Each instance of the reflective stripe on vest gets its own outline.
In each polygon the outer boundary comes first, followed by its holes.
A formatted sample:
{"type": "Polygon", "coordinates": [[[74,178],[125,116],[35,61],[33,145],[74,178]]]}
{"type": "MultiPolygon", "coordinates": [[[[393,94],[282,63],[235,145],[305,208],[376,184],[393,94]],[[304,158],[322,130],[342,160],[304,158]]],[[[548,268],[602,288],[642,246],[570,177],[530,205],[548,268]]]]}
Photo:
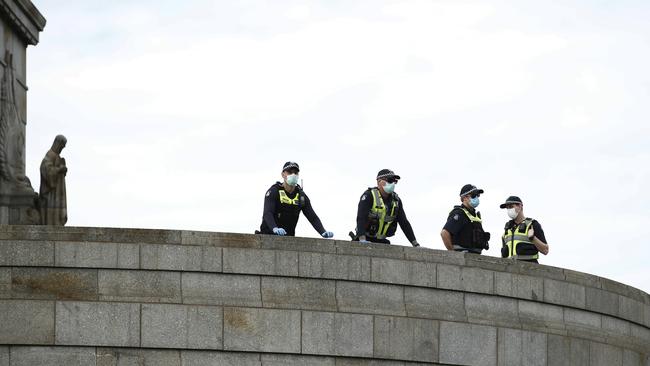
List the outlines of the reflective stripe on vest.
{"type": "MultiPolygon", "coordinates": [[[[470,211],[463,207],[461,207],[461,208],[470,221],[471,222],[477,222],[481,224],[482,220],[477,214],[476,216],[472,215],[470,211]]],[[[480,254],[481,251],[479,250],[464,247],[460,245],[455,244],[452,246],[454,250],[465,251],[467,251],[480,254]]]]}
{"type": "Polygon", "coordinates": [[[525,225],[525,229],[523,232],[519,230],[520,224],[515,226],[514,231],[513,228],[507,229],[503,236],[503,242],[507,245],[508,249],[508,258],[512,258],[518,260],[530,260],[539,258],[539,253],[532,255],[517,255],[517,246],[522,243],[527,244],[534,245],[530,240],[528,233],[532,225],[533,219],[526,218],[524,221],[525,225]]]}
{"type": "Polygon", "coordinates": [[[465,207],[461,208],[469,219],[471,223],[472,222],[477,222],[481,223],[482,221],[480,217],[472,215],[465,207]]]}
{"type": "Polygon", "coordinates": [[[299,193],[297,193],[294,199],[290,199],[284,190],[280,190],[278,191],[279,193],[280,203],[283,204],[295,205],[299,205],[299,193]]]}
{"type": "Polygon", "coordinates": [[[373,205],[369,217],[372,219],[377,219],[378,223],[378,227],[377,232],[374,236],[378,239],[385,239],[387,233],[390,226],[396,219],[396,213],[395,211],[398,206],[398,202],[397,199],[393,199],[390,215],[387,215],[386,207],[379,191],[377,188],[373,188],[371,191],[373,199],[373,205]]]}

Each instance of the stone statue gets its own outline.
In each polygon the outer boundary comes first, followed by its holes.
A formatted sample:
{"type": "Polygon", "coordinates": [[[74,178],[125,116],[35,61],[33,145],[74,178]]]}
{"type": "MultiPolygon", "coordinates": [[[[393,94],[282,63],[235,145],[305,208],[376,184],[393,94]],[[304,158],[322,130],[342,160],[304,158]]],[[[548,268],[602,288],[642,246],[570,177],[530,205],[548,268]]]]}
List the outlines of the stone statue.
{"type": "Polygon", "coordinates": [[[62,135],[57,135],[50,150],[46,154],[40,166],[41,181],[40,190],[40,197],[39,201],[42,225],[53,225],[62,226],[66,224],[67,220],[66,188],[65,181],[67,170],[65,159],[59,155],[67,143],[67,139],[62,135]]]}

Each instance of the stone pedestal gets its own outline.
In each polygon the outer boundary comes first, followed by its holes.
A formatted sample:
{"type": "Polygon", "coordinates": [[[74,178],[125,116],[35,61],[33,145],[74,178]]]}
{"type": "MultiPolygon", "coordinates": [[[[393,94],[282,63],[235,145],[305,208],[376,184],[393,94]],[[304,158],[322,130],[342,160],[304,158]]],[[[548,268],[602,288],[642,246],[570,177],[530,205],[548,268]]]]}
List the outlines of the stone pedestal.
{"type": "Polygon", "coordinates": [[[45,19],[29,0],[0,0],[0,148],[0,224],[32,224],[39,221],[32,216],[38,212],[35,208],[35,194],[29,179],[25,175],[26,94],[28,89],[26,82],[26,52],[28,45],[37,45],[39,33],[45,25],[45,19]]]}

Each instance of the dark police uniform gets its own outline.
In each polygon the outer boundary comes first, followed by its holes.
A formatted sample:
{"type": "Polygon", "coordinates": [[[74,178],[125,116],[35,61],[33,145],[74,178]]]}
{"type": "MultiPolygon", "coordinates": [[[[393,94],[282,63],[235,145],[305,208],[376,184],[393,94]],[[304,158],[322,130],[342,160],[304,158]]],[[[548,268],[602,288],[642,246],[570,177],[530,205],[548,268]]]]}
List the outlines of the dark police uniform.
{"type": "Polygon", "coordinates": [[[295,230],[301,211],[302,211],[314,228],[320,233],[324,233],[325,230],[319,218],[314,211],[308,197],[298,184],[291,193],[285,192],[282,182],[278,182],[270,187],[266,194],[264,203],[263,220],[260,229],[260,233],[265,234],[273,234],[273,228],[278,227],[285,229],[288,236],[295,236],[295,230]]]}
{"type": "Polygon", "coordinates": [[[392,193],[385,199],[379,194],[378,188],[374,188],[368,188],[361,196],[358,206],[356,231],[358,236],[365,235],[367,240],[372,242],[390,244],[390,241],[386,238],[393,236],[396,232],[398,223],[407,238],[412,244],[417,242],[411,225],[406,216],[402,202],[396,193],[392,193]],[[375,213],[381,210],[379,207],[382,203],[386,213],[384,219],[383,226],[381,218],[375,213]],[[373,196],[373,190],[378,190],[374,198],[373,196]],[[373,205],[377,203],[376,207],[373,214],[373,205]],[[377,196],[381,202],[376,202],[377,196]]]}
{"type": "Polygon", "coordinates": [[[473,208],[468,208],[461,205],[453,208],[449,215],[446,223],[443,228],[451,234],[453,249],[456,251],[465,251],[480,254],[483,249],[489,249],[488,242],[491,235],[483,230],[480,213],[473,208]]]}

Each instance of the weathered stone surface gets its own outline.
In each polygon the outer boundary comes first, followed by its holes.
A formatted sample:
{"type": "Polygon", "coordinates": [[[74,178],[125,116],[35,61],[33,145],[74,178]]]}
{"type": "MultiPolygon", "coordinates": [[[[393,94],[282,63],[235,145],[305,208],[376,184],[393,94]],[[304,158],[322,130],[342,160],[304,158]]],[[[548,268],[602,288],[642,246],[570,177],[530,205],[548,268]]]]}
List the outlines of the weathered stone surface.
{"type": "Polygon", "coordinates": [[[277,277],[262,277],[262,299],[264,307],[314,310],[333,311],[337,310],[335,280],[308,279],[277,277]]]}
{"type": "Polygon", "coordinates": [[[538,301],[543,299],[543,280],[542,278],[504,272],[495,272],[495,294],[503,296],[513,297],[538,301]]]}
{"type": "Polygon", "coordinates": [[[376,316],[374,320],[374,357],[380,358],[432,362],[437,361],[438,357],[439,324],[437,321],[420,319],[413,319],[397,317],[392,317],[376,316]]]}
{"type": "Polygon", "coordinates": [[[66,366],[82,366],[95,365],[96,361],[95,349],[91,347],[12,347],[11,352],[11,366],[57,365],[66,366]]]}
{"type": "Polygon", "coordinates": [[[567,366],[589,366],[590,362],[589,347],[589,341],[557,335],[548,335],[548,365],[567,366]]]}
{"type": "Polygon", "coordinates": [[[569,282],[582,285],[586,287],[601,288],[600,277],[589,274],[568,269],[564,269],[565,280],[569,282]]]}
{"type": "Polygon", "coordinates": [[[0,344],[54,344],[54,303],[49,301],[15,300],[0,300],[0,344]]]}
{"type": "Polygon", "coordinates": [[[76,300],[97,300],[97,270],[75,269],[37,268],[13,268],[11,280],[12,297],[22,299],[45,299],[76,300]]]}
{"type": "Polygon", "coordinates": [[[8,241],[2,240],[0,243],[0,266],[52,266],[54,263],[54,244],[51,242],[21,240],[15,241],[8,241]]]}
{"type": "Polygon", "coordinates": [[[253,248],[259,248],[261,242],[260,235],[256,235],[236,233],[210,232],[192,231],[181,231],[181,243],[185,245],[209,245],[219,247],[230,247],[253,248]]]}
{"type": "Polygon", "coordinates": [[[623,362],[623,353],[621,348],[620,348],[605,344],[592,342],[590,344],[590,366],[622,366],[623,362]]]}
{"type": "Polygon", "coordinates": [[[335,360],[333,357],[311,356],[284,355],[268,354],[261,354],[261,360],[262,366],[302,366],[306,365],[313,366],[335,366],[335,360]]]}
{"type": "Polygon", "coordinates": [[[277,250],[246,249],[236,248],[223,248],[223,272],[228,273],[253,274],[275,275],[282,276],[298,276],[298,252],[277,250]]]}
{"type": "Polygon", "coordinates": [[[239,350],[263,352],[300,353],[300,345],[301,315],[299,310],[281,310],[225,307],[224,312],[224,350],[239,350]]]}
{"type": "Polygon", "coordinates": [[[587,310],[599,312],[616,316],[619,310],[619,295],[611,292],[598,289],[590,287],[586,287],[586,308],[587,310]]]}
{"type": "Polygon", "coordinates": [[[261,366],[260,354],[250,353],[218,352],[213,351],[181,351],[182,362],[182,366],[261,366]]]}
{"type": "Polygon", "coordinates": [[[0,299],[6,299],[11,297],[11,268],[4,268],[0,267],[0,299]]]}
{"type": "Polygon", "coordinates": [[[163,302],[181,303],[181,292],[180,273],[176,272],[150,271],[120,270],[99,270],[98,275],[98,281],[99,299],[103,301],[163,302]]]}
{"type": "Polygon", "coordinates": [[[648,295],[639,290],[630,286],[605,278],[601,278],[601,288],[608,291],[612,292],[640,301],[645,302],[648,295]]]}
{"type": "Polygon", "coordinates": [[[415,286],[436,287],[436,264],[434,263],[411,261],[383,258],[372,258],[372,276],[371,280],[374,282],[410,285],[415,286]]]}
{"type": "Polygon", "coordinates": [[[580,326],[600,329],[602,326],[601,315],[596,313],[568,308],[564,308],[564,322],[567,324],[572,324],[580,326]]]}
{"type": "Polygon", "coordinates": [[[361,357],[372,357],[373,353],[373,317],[369,315],[314,312],[304,311],[302,315],[302,353],[315,354],[361,357]]]}
{"type": "Polygon", "coordinates": [[[630,335],[631,331],[629,322],[621,319],[608,316],[602,316],[602,326],[603,330],[615,333],[619,335],[630,335]]]}
{"type": "Polygon", "coordinates": [[[642,365],[642,358],[641,354],[633,351],[627,350],[623,350],[623,366],[638,366],[642,365]]]}
{"type": "Polygon", "coordinates": [[[337,245],[348,245],[350,241],[344,241],[318,238],[296,237],[284,236],[286,237],[281,237],[274,235],[260,235],[262,249],[275,249],[306,252],[314,252],[335,254],[337,245]]]}
{"type": "Polygon", "coordinates": [[[498,331],[498,366],[547,366],[547,335],[542,333],[532,332],[506,328],[500,328],[498,331]]]}
{"type": "Polygon", "coordinates": [[[437,264],[437,282],[439,288],[491,294],[494,293],[494,276],[492,271],[477,268],[453,266],[454,265],[437,264]]]}
{"type": "Polygon", "coordinates": [[[402,259],[404,258],[404,247],[401,246],[372,243],[363,244],[358,242],[343,242],[339,241],[337,244],[337,254],[362,256],[369,257],[378,257],[402,259]]]}
{"type": "Polygon", "coordinates": [[[337,289],[336,294],[338,307],[339,311],[377,314],[386,315],[405,315],[404,294],[404,290],[402,286],[355,282],[337,281],[337,289]]]}
{"type": "Polygon", "coordinates": [[[460,265],[465,265],[465,257],[464,253],[444,250],[429,249],[420,247],[416,248],[408,247],[404,247],[403,249],[405,257],[404,259],[409,260],[423,261],[427,262],[460,265]]]}
{"type": "Polygon", "coordinates": [[[639,301],[623,296],[619,296],[619,311],[618,313],[620,317],[630,320],[639,324],[644,324],[645,318],[645,304],[639,301]]]}
{"type": "Polygon", "coordinates": [[[475,294],[469,293],[465,295],[465,309],[469,320],[474,323],[494,325],[508,325],[517,326],[519,322],[518,304],[518,300],[514,299],[495,296],[475,294]]]}
{"type": "Polygon", "coordinates": [[[442,363],[483,366],[484,365],[497,365],[497,331],[496,327],[440,321],[440,340],[439,361],[442,363]]]}
{"type": "Polygon", "coordinates": [[[519,300],[519,320],[526,323],[535,322],[542,322],[549,327],[562,327],[564,322],[563,319],[563,308],[559,306],[522,300],[519,300]]]}
{"type": "Polygon", "coordinates": [[[223,324],[222,311],[220,307],[178,305],[156,304],[142,304],[141,341],[142,347],[159,348],[204,349],[222,349],[222,328],[223,324]]]}
{"type": "Polygon", "coordinates": [[[370,263],[370,258],[366,257],[358,256],[341,255],[311,252],[299,252],[299,275],[303,277],[311,277],[335,279],[363,281],[369,281],[371,268],[370,263]]]}
{"type": "Polygon", "coordinates": [[[141,253],[141,268],[145,269],[166,270],[191,271],[221,272],[222,268],[221,257],[221,248],[210,246],[168,245],[143,244],[140,249],[141,253]]]}
{"type": "Polygon", "coordinates": [[[631,331],[631,335],[634,337],[639,339],[643,341],[650,347],[650,329],[631,323],[630,325],[631,331]]]}
{"type": "Polygon", "coordinates": [[[334,361],[336,366],[412,366],[437,365],[439,364],[409,362],[382,360],[363,359],[355,358],[338,358],[334,361]]]}
{"type": "Polygon", "coordinates": [[[464,295],[462,292],[424,288],[405,287],[405,300],[406,312],[409,317],[461,321],[466,321],[467,316],[465,312],[464,295]]]}
{"type": "Polygon", "coordinates": [[[158,366],[181,366],[180,352],[176,350],[151,350],[139,349],[117,348],[104,348],[98,347],[96,352],[97,356],[96,366],[158,366]]]}
{"type": "Polygon", "coordinates": [[[84,345],[118,347],[140,347],[140,304],[85,302],[56,302],[56,344],[63,345],[84,345]]]}
{"type": "Polygon", "coordinates": [[[586,300],[585,299],[585,286],[565,282],[548,279],[544,279],[544,301],[555,304],[585,309],[586,300]]]}
{"type": "Polygon", "coordinates": [[[190,304],[219,305],[244,306],[258,307],[262,305],[260,277],[258,276],[223,274],[193,273],[182,273],[182,285],[183,303],[190,304]]]}
{"type": "Polygon", "coordinates": [[[135,269],[139,268],[139,244],[91,242],[55,242],[55,257],[57,266],[68,267],[108,268],[135,269]]]}
{"type": "Polygon", "coordinates": [[[9,347],[4,346],[0,346],[0,366],[10,366],[9,359],[9,347]]]}

